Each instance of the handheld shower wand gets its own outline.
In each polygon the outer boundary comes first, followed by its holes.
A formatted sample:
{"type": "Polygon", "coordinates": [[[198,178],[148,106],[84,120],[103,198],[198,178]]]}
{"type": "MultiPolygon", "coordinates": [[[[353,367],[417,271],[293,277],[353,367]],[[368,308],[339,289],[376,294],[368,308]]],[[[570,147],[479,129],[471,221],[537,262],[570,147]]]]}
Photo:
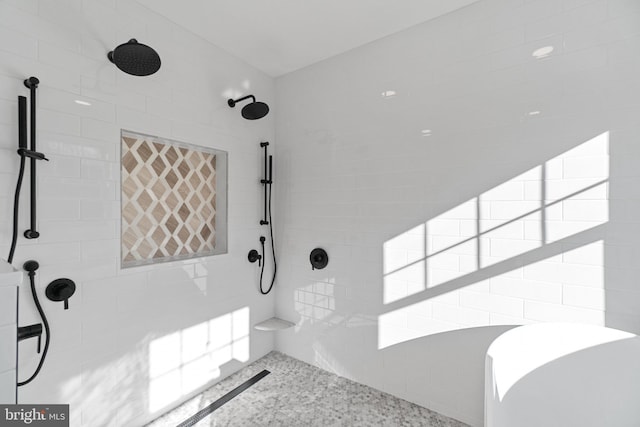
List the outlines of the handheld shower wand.
{"type": "Polygon", "coordinates": [[[13,262],[18,236],[19,200],[25,171],[26,159],[30,158],[30,201],[31,207],[30,224],[30,228],[24,232],[24,237],[28,239],[34,239],[39,237],[39,233],[36,229],[37,224],[36,209],[36,164],[37,160],[43,160],[48,161],[44,154],[36,151],[36,90],[39,84],[39,80],[35,77],[30,77],[24,81],[24,85],[30,89],[31,103],[30,131],[31,141],[30,147],[27,149],[27,98],[23,96],[18,96],[18,125],[19,129],[18,148],[17,152],[20,157],[20,164],[18,178],[14,198],[13,224],[12,237],[10,249],[7,259],[9,263],[13,262]]]}

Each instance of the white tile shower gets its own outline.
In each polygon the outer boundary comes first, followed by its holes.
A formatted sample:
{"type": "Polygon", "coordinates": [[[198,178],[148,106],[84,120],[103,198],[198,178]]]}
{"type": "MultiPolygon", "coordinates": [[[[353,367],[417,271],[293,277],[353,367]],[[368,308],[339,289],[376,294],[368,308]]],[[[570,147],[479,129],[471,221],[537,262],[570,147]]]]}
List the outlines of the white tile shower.
{"type": "MultiPolygon", "coordinates": [[[[51,348],[37,381],[19,389],[19,402],[70,403],[72,426],[141,425],[166,409],[152,406],[150,398],[162,390],[150,373],[152,343],[167,336],[178,336],[187,347],[190,337],[184,330],[245,308],[252,324],[273,316],[273,298],[256,295],[254,266],[247,263],[245,250],[255,245],[260,228],[256,220],[260,204],[257,142],[270,139],[274,148],[272,116],[250,126],[225,104],[229,94],[247,90],[247,85],[269,102],[275,96],[273,79],[133,1],[69,0],[11,0],[0,2],[0,249],[4,258],[9,248],[13,194],[19,161],[17,154],[17,96],[29,93],[21,81],[35,75],[42,81],[38,93],[38,148],[52,160],[38,165],[39,230],[42,236],[36,241],[19,240],[14,265],[18,267],[29,258],[40,262],[36,285],[52,328],[51,348]],[[121,271],[119,258],[120,206],[120,132],[122,128],[228,151],[233,165],[229,175],[229,190],[234,196],[229,205],[229,234],[234,236],[227,255],[121,271]],[[164,61],[162,71],[152,77],[138,78],[121,73],[106,57],[107,52],[133,37],[156,48],[164,61]],[[44,289],[51,280],[68,276],[79,286],[68,311],[44,297],[44,289]]],[[[231,339],[219,347],[203,350],[217,369],[200,376],[205,383],[196,385],[187,381],[191,358],[181,360],[176,372],[185,376],[172,405],[272,350],[273,336],[255,333],[246,326],[245,341],[231,339]],[[237,351],[224,353],[235,344],[237,351]]],[[[20,343],[20,379],[34,370],[38,360],[34,339],[20,343]]],[[[20,326],[39,321],[27,286],[20,287],[20,326]]],[[[28,219],[28,191],[23,190],[21,201],[21,230],[28,219]]]]}
{"type": "Polygon", "coordinates": [[[635,2],[616,0],[568,1],[545,0],[517,1],[486,0],[277,79],[277,135],[282,166],[278,169],[282,271],[276,309],[278,316],[296,321],[298,326],[277,336],[277,350],[474,425],[483,424],[483,350],[508,325],[553,321],[583,322],[640,332],[640,289],[637,285],[638,229],[640,215],[637,190],[629,184],[639,178],[637,74],[640,64],[640,10],[635,2]],[[306,255],[315,245],[326,248],[332,261],[325,271],[311,271],[306,255]]]}
{"type": "MultiPolygon", "coordinates": [[[[67,311],[45,299],[54,339],[38,382],[20,389],[20,402],[70,403],[72,426],[141,425],[275,349],[328,371],[473,425],[482,425],[485,351],[492,339],[513,325],[549,321],[587,322],[640,333],[640,294],[637,263],[640,252],[639,120],[640,3],[632,0],[481,0],[465,8],[274,79],[132,0],[5,0],[0,3],[0,250],[8,249],[17,168],[17,96],[27,93],[21,81],[32,75],[39,77],[38,148],[52,160],[39,166],[39,240],[18,242],[15,267],[32,258],[40,262],[36,285],[40,293],[53,278],[70,277],[79,285],[67,311]],[[209,258],[120,270],[120,132],[122,128],[229,151],[229,254],[209,258]],[[262,209],[260,140],[272,143],[275,167],[274,210],[279,272],[274,294],[258,295],[256,266],[247,262],[247,250],[258,247],[262,209]],[[160,74],[141,79],[122,74],[106,58],[106,52],[133,37],[156,48],[164,61],[160,74]],[[225,104],[228,98],[253,91],[271,105],[271,114],[251,124],[225,104]],[[252,330],[251,325],[276,315],[297,325],[275,334],[252,330]],[[326,269],[311,271],[308,255],[315,246],[327,249],[330,261],[326,269]]],[[[20,343],[20,373],[26,375],[38,364],[34,341],[20,343]]],[[[20,326],[37,320],[27,285],[20,288],[20,326]]],[[[23,192],[21,230],[26,226],[28,198],[23,192]]]]}

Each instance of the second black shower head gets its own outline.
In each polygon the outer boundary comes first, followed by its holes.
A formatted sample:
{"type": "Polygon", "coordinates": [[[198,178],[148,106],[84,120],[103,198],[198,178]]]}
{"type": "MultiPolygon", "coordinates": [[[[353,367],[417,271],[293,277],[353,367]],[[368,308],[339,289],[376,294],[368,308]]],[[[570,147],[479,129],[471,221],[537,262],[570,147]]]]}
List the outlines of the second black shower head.
{"type": "Polygon", "coordinates": [[[229,99],[228,102],[229,107],[234,108],[237,103],[243,101],[247,99],[252,98],[252,102],[244,106],[241,111],[242,117],[248,120],[255,120],[260,119],[267,115],[269,111],[269,106],[265,103],[257,101],[253,95],[248,95],[241,98],[235,100],[233,99],[229,99]]]}

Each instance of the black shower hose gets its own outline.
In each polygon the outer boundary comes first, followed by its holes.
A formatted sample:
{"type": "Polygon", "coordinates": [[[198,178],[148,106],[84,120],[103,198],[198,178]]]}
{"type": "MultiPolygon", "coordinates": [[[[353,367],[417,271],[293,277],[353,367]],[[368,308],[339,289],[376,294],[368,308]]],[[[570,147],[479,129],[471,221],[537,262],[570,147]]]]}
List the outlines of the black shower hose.
{"type": "Polygon", "coordinates": [[[48,321],[46,316],[43,310],[36,292],[35,283],[35,271],[30,271],[28,274],[30,280],[31,290],[35,305],[42,320],[46,334],[45,339],[45,343],[41,358],[35,371],[27,380],[17,383],[18,386],[22,386],[27,384],[31,382],[39,373],[42,367],[46,357],[49,348],[50,340],[50,329],[48,321]]]}
{"type": "Polygon", "coordinates": [[[265,253],[264,246],[264,242],[262,242],[262,246],[263,260],[260,278],[260,292],[264,295],[268,294],[272,289],[274,285],[276,277],[277,269],[277,265],[275,249],[275,243],[274,243],[271,207],[271,192],[272,194],[271,184],[267,184],[269,185],[268,198],[268,215],[270,235],[272,250],[273,259],[274,265],[273,276],[269,288],[264,292],[262,284],[263,279],[264,267],[266,263],[265,253]]]}
{"type": "MultiPolygon", "coordinates": [[[[35,304],[43,323],[46,335],[44,348],[38,365],[33,375],[25,381],[18,382],[16,386],[22,386],[28,384],[37,376],[41,369],[47,354],[50,342],[50,330],[48,321],[39,301],[35,287],[35,271],[29,271],[28,275],[30,280],[31,290],[35,304]]],[[[22,184],[24,176],[25,166],[25,157],[21,156],[20,166],[14,199],[13,222],[12,240],[9,254],[7,260],[10,265],[13,261],[17,242],[18,232],[19,208],[19,201],[22,184]]]]}

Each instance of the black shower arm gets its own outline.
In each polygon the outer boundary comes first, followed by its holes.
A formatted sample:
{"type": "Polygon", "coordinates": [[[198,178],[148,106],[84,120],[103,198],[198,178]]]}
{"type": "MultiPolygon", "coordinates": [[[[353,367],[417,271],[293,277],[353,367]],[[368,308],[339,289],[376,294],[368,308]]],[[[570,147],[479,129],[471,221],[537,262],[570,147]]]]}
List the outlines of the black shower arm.
{"type": "Polygon", "coordinates": [[[229,107],[233,108],[234,106],[235,108],[236,103],[243,101],[249,98],[252,98],[253,101],[251,102],[255,103],[256,101],[255,96],[253,95],[248,95],[241,98],[235,100],[233,99],[229,99],[228,102],[229,107]]]}
{"type": "Polygon", "coordinates": [[[235,100],[234,102],[237,103],[245,100],[249,98],[252,98],[253,101],[251,102],[256,102],[255,96],[253,95],[248,95],[241,98],[235,100]]]}

